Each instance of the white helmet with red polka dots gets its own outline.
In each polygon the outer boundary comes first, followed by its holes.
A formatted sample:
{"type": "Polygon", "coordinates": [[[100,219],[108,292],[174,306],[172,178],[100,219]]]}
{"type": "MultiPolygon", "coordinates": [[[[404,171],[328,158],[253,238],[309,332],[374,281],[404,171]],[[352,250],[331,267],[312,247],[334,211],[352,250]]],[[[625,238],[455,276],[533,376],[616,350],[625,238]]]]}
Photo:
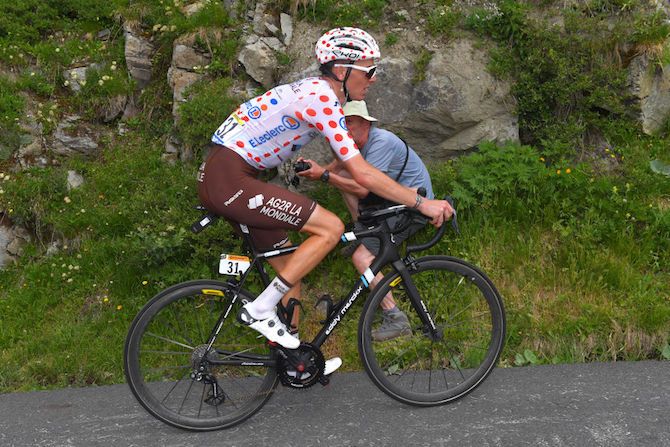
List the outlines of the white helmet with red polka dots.
{"type": "Polygon", "coordinates": [[[336,60],[341,60],[354,61],[380,58],[381,54],[377,43],[373,37],[365,31],[357,28],[349,27],[339,27],[329,31],[319,38],[316,44],[315,50],[316,56],[320,64],[324,64],[336,60]]]}

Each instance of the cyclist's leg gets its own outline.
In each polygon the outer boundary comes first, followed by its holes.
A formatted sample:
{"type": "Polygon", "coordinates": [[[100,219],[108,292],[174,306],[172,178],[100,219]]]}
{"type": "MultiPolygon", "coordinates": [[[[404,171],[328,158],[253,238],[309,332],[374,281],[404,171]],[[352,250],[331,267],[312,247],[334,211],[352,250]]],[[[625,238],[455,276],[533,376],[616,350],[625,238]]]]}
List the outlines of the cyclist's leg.
{"type": "MultiPolygon", "coordinates": [[[[352,262],[359,273],[363,274],[365,271],[371,264],[375,256],[363,243],[357,247],[352,256],[352,262]]],[[[383,300],[381,304],[382,309],[387,310],[393,309],[396,306],[390,291],[383,300]]],[[[379,271],[371,282],[371,289],[375,287],[383,277],[382,273],[379,271]]]]}
{"type": "Polygon", "coordinates": [[[310,234],[310,235],[291,256],[290,260],[279,273],[289,281],[296,282],[301,279],[320,263],[331,250],[337,245],[344,230],[344,226],[341,220],[335,214],[317,204],[314,211],[300,231],[310,234]]]}
{"type": "MultiPolygon", "coordinates": [[[[375,238],[368,238],[362,240],[361,244],[352,255],[352,261],[357,270],[362,274],[371,264],[375,257],[378,253],[380,248],[379,240],[375,238]]],[[[420,225],[412,224],[408,229],[397,235],[396,240],[403,241],[415,234],[424,227],[420,225]]],[[[384,298],[380,305],[383,310],[391,310],[397,306],[390,292],[384,298]]],[[[381,273],[378,273],[371,283],[372,288],[376,286],[383,276],[381,273]]],[[[395,220],[389,220],[389,223],[392,227],[395,223],[395,220]]]]}
{"type": "MultiPolygon", "coordinates": [[[[251,228],[262,230],[301,230],[304,226],[308,232],[314,225],[306,225],[312,216],[322,214],[313,200],[273,184],[268,184],[257,179],[258,171],[251,167],[236,153],[226,148],[219,147],[213,150],[199,173],[199,194],[202,202],[210,210],[231,220],[242,223],[251,228]]],[[[281,299],[315,264],[308,269],[297,273],[288,269],[290,276],[284,277],[284,272],[280,269],[270,285],[252,302],[244,306],[238,315],[239,319],[271,340],[279,343],[288,348],[297,348],[300,342],[290,335],[286,327],[278,318],[275,311],[275,306],[281,299]]],[[[325,256],[326,252],[319,256],[319,260],[325,256]]]]}
{"type": "MultiPolygon", "coordinates": [[[[289,303],[289,300],[293,298],[301,302],[301,290],[302,282],[298,280],[293,286],[283,297],[281,301],[283,306],[287,307],[289,303]]],[[[287,255],[268,259],[268,261],[275,271],[282,271],[292,257],[293,253],[287,255]]],[[[300,307],[295,307],[291,316],[290,327],[291,332],[295,332],[299,326],[300,318],[300,307]]],[[[289,241],[281,247],[288,247],[292,245],[289,241]]]]}

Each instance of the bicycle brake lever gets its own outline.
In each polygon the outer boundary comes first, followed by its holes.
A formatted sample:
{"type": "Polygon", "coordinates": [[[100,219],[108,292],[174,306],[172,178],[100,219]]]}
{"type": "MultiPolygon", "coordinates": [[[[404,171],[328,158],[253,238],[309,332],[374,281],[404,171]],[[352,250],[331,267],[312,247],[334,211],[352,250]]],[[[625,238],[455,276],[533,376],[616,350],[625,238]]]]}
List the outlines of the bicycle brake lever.
{"type": "Polygon", "coordinates": [[[451,220],[451,225],[453,229],[457,235],[460,235],[460,232],[457,221],[457,213],[456,209],[454,205],[453,198],[450,196],[445,196],[445,200],[450,204],[453,210],[453,212],[451,220]]]}

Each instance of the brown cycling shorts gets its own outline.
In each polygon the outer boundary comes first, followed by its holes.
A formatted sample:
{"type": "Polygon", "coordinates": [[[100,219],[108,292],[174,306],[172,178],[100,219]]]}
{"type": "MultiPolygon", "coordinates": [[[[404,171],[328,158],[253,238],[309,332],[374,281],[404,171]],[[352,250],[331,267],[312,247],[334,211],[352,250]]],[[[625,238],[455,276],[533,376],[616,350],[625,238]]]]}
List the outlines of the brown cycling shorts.
{"type": "MultiPolygon", "coordinates": [[[[260,172],[248,164],[235,152],[223,146],[213,145],[208,156],[198,172],[198,192],[201,203],[210,211],[232,222],[244,224],[248,227],[254,243],[259,250],[279,247],[288,242],[287,230],[299,231],[310,217],[317,205],[315,201],[276,185],[264,182],[257,178],[260,172]]],[[[233,225],[237,232],[237,225],[233,225]]]]}

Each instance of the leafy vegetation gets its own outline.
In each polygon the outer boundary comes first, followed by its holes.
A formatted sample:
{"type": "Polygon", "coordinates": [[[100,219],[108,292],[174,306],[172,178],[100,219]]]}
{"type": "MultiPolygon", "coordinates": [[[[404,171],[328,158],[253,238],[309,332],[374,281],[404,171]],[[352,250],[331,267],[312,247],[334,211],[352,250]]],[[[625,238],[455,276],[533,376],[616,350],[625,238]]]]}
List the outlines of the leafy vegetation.
{"type": "Polygon", "coordinates": [[[371,27],[377,27],[385,11],[390,2],[386,0],[354,0],[347,2],[342,2],[335,0],[319,0],[321,1],[301,2],[296,3],[304,3],[304,7],[298,9],[301,18],[334,26],[348,26],[371,27]]]}
{"type": "MultiPolygon", "coordinates": [[[[196,168],[211,131],[244,99],[233,93],[242,23],[232,19],[220,2],[209,2],[191,18],[180,12],[184,2],[67,0],[59,2],[28,0],[0,5],[0,215],[0,224],[10,220],[30,230],[32,237],[19,262],[0,272],[0,391],[123,382],[121,354],[125,333],[134,315],[151,296],[177,281],[215,277],[220,252],[241,253],[240,242],[223,223],[196,236],[187,229],[197,217],[196,168]],[[28,111],[47,139],[64,113],[79,113],[93,120],[116,95],[130,95],[136,90],[125,68],[122,25],[124,21],[152,37],[157,50],[152,62],[157,75],[136,100],[142,114],[125,122],[126,135],[109,137],[96,159],[65,158],[47,167],[10,171],[9,161],[25,140],[23,128],[28,111]],[[189,89],[176,130],[185,145],[196,151],[196,161],[171,165],[161,160],[166,135],[173,131],[172,95],[164,75],[170,63],[174,39],[182,36],[213,57],[210,65],[196,68],[209,77],[189,89]],[[69,69],[92,63],[78,94],[71,93],[69,69]],[[69,189],[66,178],[72,169],[86,180],[81,188],[69,189]],[[96,36],[106,29],[106,41],[96,36]]],[[[457,255],[484,268],[501,291],[508,310],[508,338],[501,362],[505,366],[602,360],[670,359],[670,182],[666,172],[670,161],[670,120],[658,135],[646,137],[630,119],[624,86],[626,64],[632,54],[643,52],[662,65],[667,60],[669,28],[662,15],[645,13],[636,0],[589,0],[560,11],[560,26],[549,26],[535,15],[537,2],[502,1],[465,8],[452,1],[421,1],[415,11],[434,39],[447,39],[459,32],[472,32],[497,44],[491,53],[490,71],[513,81],[523,144],[483,144],[469,155],[430,168],[436,192],[452,194],[456,200],[462,237],[447,237],[431,252],[457,255]],[[592,135],[600,135],[608,144],[591,145],[592,135]]],[[[302,19],[329,25],[354,25],[379,29],[384,22],[406,21],[387,0],[358,0],[349,3],[320,1],[297,8],[302,19]]],[[[303,292],[308,314],[300,328],[304,339],[316,334],[319,317],[311,306],[322,293],[344,296],[356,275],[350,261],[335,251],[305,279],[303,292]]],[[[359,368],[355,339],[357,324],[354,312],[324,348],[327,355],[341,355],[348,369],[359,368]]],[[[321,184],[309,194],[346,220],[346,207],[332,189],[321,184]]],[[[416,55],[416,82],[420,82],[432,55],[427,49],[416,55]]],[[[387,32],[384,43],[394,46],[402,35],[387,32]]],[[[277,0],[273,7],[287,12],[291,2],[277,0]]],[[[279,55],[284,66],[291,63],[289,55],[279,55]]]]}

